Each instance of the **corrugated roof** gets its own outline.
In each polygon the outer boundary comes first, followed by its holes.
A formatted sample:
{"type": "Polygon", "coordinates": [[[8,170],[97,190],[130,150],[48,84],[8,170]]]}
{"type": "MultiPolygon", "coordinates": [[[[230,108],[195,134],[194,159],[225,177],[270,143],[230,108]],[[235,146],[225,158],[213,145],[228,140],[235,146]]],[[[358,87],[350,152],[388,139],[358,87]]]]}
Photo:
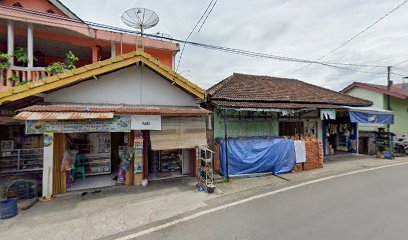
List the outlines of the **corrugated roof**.
{"type": "Polygon", "coordinates": [[[113,118],[114,114],[113,112],[43,112],[45,111],[38,112],[25,111],[18,113],[14,118],[14,119],[21,120],[69,120],[90,119],[108,119],[113,118]]]}
{"type": "Polygon", "coordinates": [[[347,93],[350,90],[355,87],[359,87],[362,88],[381,93],[388,95],[393,96],[400,99],[408,99],[408,90],[404,89],[404,85],[402,84],[398,84],[392,85],[389,90],[388,87],[384,85],[372,84],[366,83],[354,82],[354,83],[348,86],[339,92],[343,93],[347,93]]]}
{"type": "Polygon", "coordinates": [[[173,84],[194,96],[202,100],[205,98],[205,91],[196,85],[180,75],[150,55],[142,51],[136,51],[121,55],[111,59],[101,61],[62,73],[20,86],[14,87],[8,91],[0,92],[0,105],[6,102],[10,102],[22,99],[42,93],[54,91],[79,82],[90,79],[96,76],[109,73],[113,71],[127,67],[136,63],[141,62],[146,66],[150,68],[173,84]]]}
{"type": "Polygon", "coordinates": [[[312,104],[350,106],[369,106],[373,104],[369,101],[357,98],[346,95],[298,80],[294,79],[279,78],[267,76],[260,76],[234,73],[233,75],[210,88],[207,92],[207,97],[210,102],[221,101],[226,102],[231,101],[236,105],[238,101],[245,105],[252,104],[261,104],[272,106],[271,104],[285,104],[288,106],[291,104],[312,104]]]}
{"type": "Polygon", "coordinates": [[[83,112],[90,113],[107,112],[111,112],[115,114],[131,114],[173,116],[196,116],[207,115],[211,112],[207,110],[200,107],[190,106],[154,106],[136,105],[114,104],[87,104],[65,103],[59,103],[61,104],[43,105],[36,105],[21,109],[18,111],[37,112],[83,112]]]}

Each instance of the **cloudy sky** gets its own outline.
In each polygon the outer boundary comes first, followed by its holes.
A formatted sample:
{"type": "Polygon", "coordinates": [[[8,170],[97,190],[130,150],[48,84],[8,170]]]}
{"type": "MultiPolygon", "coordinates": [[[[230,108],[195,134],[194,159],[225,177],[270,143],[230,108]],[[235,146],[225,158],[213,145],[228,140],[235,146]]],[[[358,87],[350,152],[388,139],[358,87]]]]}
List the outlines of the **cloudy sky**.
{"type": "MultiPolygon", "coordinates": [[[[403,1],[402,0],[253,0],[219,0],[201,31],[192,35],[190,41],[198,42],[271,54],[314,60],[335,48],[374,22],[403,1]]],[[[355,68],[360,71],[377,72],[373,73],[352,72],[317,65],[313,65],[292,75],[288,75],[306,64],[253,58],[194,47],[187,45],[179,69],[183,75],[203,88],[207,88],[235,72],[252,74],[294,78],[336,90],[338,90],[355,81],[386,84],[386,68],[355,68]]],[[[160,17],[159,24],[147,32],[153,33],[158,32],[166,33],[178,39],[185,39],[209,4],[210,0],[62,0],[68,7],[84,20],[127,28],[120,20],[121,13],[132,7],[144,7],[154,10],[160,17]]],[[[328,56],[321,61],[381,65],[393,65],[408,59],[408,3],[345,46],[328,56]]],[[[393,80],[397,83],[402,82],[402,77],[396,74],[408,74],[402,70],[394,70],[393,80]]],[[[408,69],[408,62],[397,67],[408,69]]]]}

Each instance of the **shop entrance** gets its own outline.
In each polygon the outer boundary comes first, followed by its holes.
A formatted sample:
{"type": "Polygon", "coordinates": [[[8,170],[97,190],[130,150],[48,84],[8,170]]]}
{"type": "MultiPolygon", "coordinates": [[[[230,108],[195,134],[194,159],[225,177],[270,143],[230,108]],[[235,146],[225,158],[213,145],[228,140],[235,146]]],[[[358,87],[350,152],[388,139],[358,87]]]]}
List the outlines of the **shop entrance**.
{"type": "Polygon", "coordinates": [[[323,131],[324,135],[323,136],[324,154],[326,155],[333,155],[351,153],[357,153],[357,124],[350,122],[349,118],[345,117],[341,117],[336,120],[323,120],[323,131]]]}
{"type": "Polygon", "coordinates": [[[153,181],[157,180],[168,179],[186,176],[189,176],[191,172],[191,160],[192,162],[191,154],[193,150],[189,149],[173,149],[171,150],[150,151],[149,164],[149,172],[148,177],[149,181],[153,181]]]}
{"type": "Polygon", "coordinates": [[[66,187],[67,191],[74,191],[86,189],[90,189],[110,186],[114,186],[118,181],[118,171],[120,162],[119,153],[119,146],[124,145],[124,133],[70,133],[65,135],[67,153],[71,154],[70,170],[66,172],[66,187]]]}

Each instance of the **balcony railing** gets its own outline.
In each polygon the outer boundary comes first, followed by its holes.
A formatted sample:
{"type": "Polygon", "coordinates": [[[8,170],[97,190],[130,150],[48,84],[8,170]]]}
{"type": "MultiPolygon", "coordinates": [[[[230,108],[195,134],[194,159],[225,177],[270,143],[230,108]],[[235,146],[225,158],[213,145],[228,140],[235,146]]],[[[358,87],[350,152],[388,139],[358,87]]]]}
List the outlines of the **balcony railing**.
{"type": "Polygon", "coordinates": [[[49,76],[48,72],[42,67],[31,67],[33,68],[15,66],[11,66],[9,69],[1,69],[0,72],[0,92],[2,91],[6,91],[13,87],[17,86],[28,81],[33,82],[39,81],[43,78],[45,78],[49,76]],[[14,79],[10,79],[13,77],[14,75],[14,79]]]}

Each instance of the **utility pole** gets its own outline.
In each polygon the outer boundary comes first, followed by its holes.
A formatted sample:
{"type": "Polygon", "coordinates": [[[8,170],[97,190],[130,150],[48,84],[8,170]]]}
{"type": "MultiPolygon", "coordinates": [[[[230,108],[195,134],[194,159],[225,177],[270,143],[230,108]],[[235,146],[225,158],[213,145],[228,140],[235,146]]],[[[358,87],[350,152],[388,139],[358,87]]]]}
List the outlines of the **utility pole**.
{"type": "MultiPolygon", "coordinates": [[[[387,90],[390,91],[391,89],[391,85],[393,84],[391,80],[391,66],[388,66],[387,69],[387,90]]],[[[387,94],[387,110],[391,110],[391,102],[390,104],[391,99],[389,94],[387,94]]],[[[390,132],[390,124],[387,124],[387,131],[390,132]]]]}
{"type": "MultiPolygon", "coordinates": [[[[393,142],[393,137],[391,133],[390,132],[390,124],[387,124],[387,132],[389,139],[389,151],[391,155],[391,159],[395,158],[394,157],[393,142]]],[[[387,69],[387,90],[390,91],[393,83],[391,79],[391,66],[388,66],[387,69]]],[[[390,94],[387,94],[387,110],[392,110],[391,107],[391,98],[390,94]]]]}

